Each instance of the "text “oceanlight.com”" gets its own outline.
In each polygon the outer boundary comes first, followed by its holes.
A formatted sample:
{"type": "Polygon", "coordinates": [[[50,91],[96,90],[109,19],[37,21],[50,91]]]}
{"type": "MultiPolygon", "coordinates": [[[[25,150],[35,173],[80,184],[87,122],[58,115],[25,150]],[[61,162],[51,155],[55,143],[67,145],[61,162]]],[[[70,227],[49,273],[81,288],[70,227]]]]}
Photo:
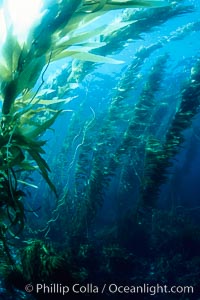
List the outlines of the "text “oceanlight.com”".
{"type": "Polygon", "coordinates": [[[118,285],[114,283],[104,284],[100,286],[90,283],[83,285],[76,283],[72,286],[64,285],[58,283],[47,285],[43,283],[39,283],[34,286],[31,284],[27,284],[25,287],[25,291],[29,293],[34,292],[38,294],[40,293],[47,294],[60,294],[64,296],[69,293],[80,294],[96,294],[100,293],[113,294],[147,294],[151,295],[162,294],[194,294],[194,286],[172,286],[156,284],[156,285],[145,284],[136,286],[132,285],[128,286],[129,285],[118,285]]]}

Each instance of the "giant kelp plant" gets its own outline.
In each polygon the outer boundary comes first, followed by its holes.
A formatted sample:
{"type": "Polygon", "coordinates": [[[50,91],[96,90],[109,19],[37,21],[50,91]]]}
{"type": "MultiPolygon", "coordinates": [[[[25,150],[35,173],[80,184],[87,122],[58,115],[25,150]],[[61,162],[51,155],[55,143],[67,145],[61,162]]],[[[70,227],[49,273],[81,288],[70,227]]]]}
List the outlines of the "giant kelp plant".
{"type": "MultiPolygon", "coordinates": [[[[129,280],[140,284],[145,275],[148,282],[154,282],[162,276],[162,281],[170,282],[171,275],[179,274],[179,283],[185,283],[188,279],[180,275],[183,268],[182,260],[187,261],[184,270],[189,271],[190,265],[195,266],[195,274],[191,274],[194,286],[198,284],[198,272],[199,260],[192,255],[187,245],[189,240],[194,249],[199,246],[199,229],[184,210],[180,211],[176,208],[169,212],[160,211],[158,204],[160,188],[167,180],[173,166],[173,160],[180,151],[184,141],[184,131],[191,126],[193,118],[199,113],[199,59],[194,58],[190,76],[184,86],[180,87],[180,98],[162,91],[167,85],[168,68],[172,60],[164,47],[171,42],[182,38],[194,31],[199,31],[199,23],[195,22],[184,25],[167,35],[159,37],[155,43],[141,47],[131,54],[131,61],[121,71],[116,80],[108,77],[108,86],[104,93],[110,89],[107,103],[99,104],[100,110],[89,97],[90,84],[87,75],[92,74],[90,79],[98,92],[98,82],[93,73],[98,63],[122,64],[122,61],[104,56],[117,53],[134,39],[141,39],[143,34],[156,30],[156,26],[160,25],[174,17],[195,10],[192,6],[184,5],[184,1],[160,1],[70,0],[52,1],[43,4],[40,22],[31,29],[26,40],[23,44],[16,38],[12,26],[8,27],[6,38],[1,51],[0,77],[1,85],[0,94],[2,105],[0,136],[0,243],[1,273],[5,275],[7,288],[23,289],[27,281],[36,284],[41,281],[49,284],[58,281],[65,283],[97,281],[103,283],[101,277],[110,282],[114,278],[118,284],[124,275],[124,282],[129,280]],[[59,155],[54,157],[50,165],[45,152],[47,143],[45,134],[58,118],[66,114],[69,101],[70,109],[73,113],[68,126],[63,127],[63,143],[59,155]],[[61,72],[56,74],[51,84],[44,82],[51,63],[66,58],[72,59],[64,65],[61,72]],[[118,18],[109,24],[99,25],[98,21],[107,11],[128,8],[120,11],[118,18]],[[32,182],[37,170],[47,185],[41,192],[40,182],[32,182]],[[85,88],[88,82],[84,97],[80,96],[80,104],[77,109],[72,100],[85,88]],[[29,202],[28,196],[34,187],[36,192],[31,197],[35,202],[29,202]],[[109,219],[103,229],[100,225],[105,216],[109,219]],[[54,203],[49,204],[49,191],[54,197],[54,203]],[[167,238],[161,244],[160,239],[163,233],[167,238]],[[20,248],[17,252],[14,246],[14,240],[20,248]],[[57,171],[51,174],[49,165],[57,171]],[[39,205],[35,200],[40,197],[39,205]],[[167,261],[167,269],[163,267],[167,261]],[[37,188],[40,194],[38,198],[37,188]],[[176,239],[177,243],[171,243],[176,239]]],[[[95,102],[100,99],[95,91],[95,102]]],[[[41,299],[41,295],[34,294],[36,298],[41,299]]]]}
{"type": "MultiPolygon", "coordinates": [[[[76,233],[83,237],[83,227],[87,236],[90,224],[97,216],[114,182],[118,180],[119,186],[114,205],[118,205],[124,209],[124,202],[116,204],[121,193],[130,191],[134,193],[133,207],[137,202],[138,210],[156,207],[160,186],[165,183],[170,173],[168,168],[173,165],[171,160],[178,152],[174,143],[170,153],[165,147],[170,145],[169,140],[165,141],[165,135],[173,124],[173,120],[178,114],[169,109],[170,98],[174,98],[172,105],[177,105],[177,95],[163,95],[162,87],[165,82],[165,74],[166,64],[171,58],[165,54],[158,59],[149,71],[150,73],[142,90],[141,85],[140,70],[145,62],[150,60],[151,54],[162,48],[171,41],[178,40],[191,33],[191,30],[198,31],[198,23],[189,23],[172,32],[167,36],[161,37],[156,43],[138,50],[131,63],[123,74],[115,88],[109,106],[105,108],[104,116],[96,112],[92,103],[88,104],[89,114],[87,113],[88,120],[79,117],[83,112],[83,108],[87,100],[83,99],[79,110],[75,111],[71,121],[69,134],[67,133],[62,152],[69,151],[70,155],[61,160],[56,160],[56,164],[67,171],[63,176],[66,180],[65,189],[57,207],[54,212],[50,224],[60,216],[67,225],[69,236],[76,233]],[[138,100],[131,96],[138,88],[140,95],[138,100]],[[69,215],[65,222],[60,207],[69,215]],[[160,126],[163,120],[167,120],[168,124],[160,126]],[[161,164],[156,164],[157,159],[161,164]]],[[[68,74],[66,87],[61,84],[61,94],[68,94],[71,81],[74,77],[78,84],[87,74],[86,70],[92,70],[93,63],[82,69],[77,61],[72,68],[61,71],[60,79],[68,74]]],[[[165,13],[170,17],[178,14],[192,11],[192,7],[179,6],[173,3],[173,7],[165,13]]],[[[110,42],[118,34],[116,33],[110,37],[110,42]]],[[[101,47],[94,51],[100,54],[101,47]]],[[[152,26],[156,25],[153,17],[152,26]]],[[[142,19],[140,23],[142,33],[142,19]]],[[[59,79],[56,83],[59,88],[59,79]]],[[[153,16],[157,13],[150,12],[153,16]]],[[[188,82],[193,82],[192,77],[188,82]]],[[[183,127],[181,132],[187,128],[183,127]]]]}
{"type": "MultiPolygon", "coordinates": [[[[87,43],[87,40],[98,34],[102,28],[87,32],[75,32],[80,26],[80,24],[86,26],[96,19],[98,15],[101,15],[108,10],[126,7],[136,7],[139,5],[133,1],[118,2],[112,1],[60,1],[56,4],[51,1],[43,7],[44,13],[39,24],[33,28],[24,44],[20,44],[17,38],[14,34],[12,26],[7,28],[7,32],[6,39],[2,47],[0,71],[1,87],[2,112],[1,119],[1,134],[0,138],[1,142],[1,209],[2,221],[1,240],[7,239],[5,234],[18,235],[24,226],[24,197],[23,184],[28,185],[30,183],[19,179],[23,172],[31,172],[38,169],[43,177],[56,195],[56,189],[49,177],[49,168],[46,162],[42,156],[44,153],[43,147],[46,143],[39,138],[55,121],[61,111],[50,107],[50,105],[60,102],[59,100],[43,101],[41,97],[41,89],[44,82],[44,74],[50,63],[59,59],[70,56],[78,59],[89,60],[99,62],[103,62],[119,63],[111,59],[92,54],[88,51],[95,47],[101,47],[101,44],[97,45],[87,43]],[[41,74],[40,84],[38,88],[34,89],[34,87],[41,74]],[[77,49],[73,50],[69,49],[72,45],[77,45],[77,49]]],[[[163,1],[141,1],[140,6],[144,7],[162,5],[163,1]]],[[[120,28],[127,25],[125,22],[120,28]]]]}
{"type": "Polygon", "coordinates": [[[146,203],[151,206],[152,205],[151,200],[155,199],[157,194],[159,190],[160,185],[166,180],[167,172],[172,164],[173,160],[172,160],[179,151],[181,146],[184,141],[184,130],[191,126],[193,118],[199,112],[200,96],[200,85],[199,78],[200,64],[198,59],[195,66],[191,70],[191,76],[181,93],[181,98],[179,106],[171,123],[167,131],[164,143],[162,144],[157,140],[150,138],[147,143],[145,163],[144,170],[144,181],[141,186],[142,190],[142,201],[146,203]]]}

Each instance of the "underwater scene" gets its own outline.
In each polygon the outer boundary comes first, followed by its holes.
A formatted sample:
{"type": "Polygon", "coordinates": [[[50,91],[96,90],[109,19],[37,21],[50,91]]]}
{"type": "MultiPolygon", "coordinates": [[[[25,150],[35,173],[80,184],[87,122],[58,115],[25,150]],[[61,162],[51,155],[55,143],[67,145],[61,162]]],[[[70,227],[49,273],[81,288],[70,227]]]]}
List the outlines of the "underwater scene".
{"type": "Polygon", "coordinates": [[[0,300],[81,299],[111,299],[200,300],[200,111],[200,1],[194,0],[0,0],[0,300]]]}

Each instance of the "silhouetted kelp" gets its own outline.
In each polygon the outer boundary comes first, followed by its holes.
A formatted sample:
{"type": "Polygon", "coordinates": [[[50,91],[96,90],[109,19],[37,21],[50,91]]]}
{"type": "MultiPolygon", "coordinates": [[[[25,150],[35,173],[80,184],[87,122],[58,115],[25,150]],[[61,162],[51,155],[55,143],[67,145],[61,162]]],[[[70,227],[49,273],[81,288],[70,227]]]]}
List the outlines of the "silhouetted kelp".
{"type": "Polygon", "coordinates": [[[161,57],[153,68],[140,99],[136,105],[132,104],[132,108],[128,107],[126,103],[127,95],[131,93],[132,88],[137,80],[136,75],[143,63],[145,56],[148,57],[155,49],[154,45],[144,49],[140,49],[136,55],[132,63],[127,69],[117,86],[116,91],[111,102],[107,115],[101,123],[101,129],[98,128],[99,121],[94,119],[92,124],[88,127],[85,135],[84,142],[79,144],[79,155],[76,163],[76,167],[74,176],[75,180],[74,193],[73,197],[69,197],[69,202],[73,201],[75,216],[71,225],[73,229],[72,232],[82,232],[82,228],[89,225],[94,220],[99,208],[103,205],[105,196],[112,179],[116,174],[120,167],[128,157],[133,157],[134,164],[140,161],[141,165],[137,175],[141,177],[142,166],[141,162],[144,156],[139,154],[145,143],[145,134],[148,135],[148,127],[151,123],[152,115],[156,105],[153,99],[153,94],[158,90],[167,56],[161,57]],[[127,128],[124,133],[118,129],[118,121],[120,125],[123,119],[127,128]]]}
{"type": "MultiPolygon", "coordinates": [[[[117,117],[116,110],[120,111],[120,107],[119,102],[121,102],[126,91],[130,90],[130,86],[132,82],[131,78],[133,77],[134,82],[134,71],[138,69],[137,61],[141,62],[136,55],[136,62],[130,66],[122,80],[123,83],[128,81],[129,85],[123,85],[124,89],[118,89],[114,99],[111,103],[108,116],[108,120],[100,133],[99,141],[103,141],[98,147],[94,155],[91,176],[88,185],[89,193],[85,192],[89,197],[91,205],[93,202],[102,203],[104,193],[107,189],[109,183],[119,167],[124,163],[124,158],[127,162],[128,157],[132,157],[135,165],[135,171],[137,175],[140,178],[143,168],[143,155],[141,155],[141,149],[144,148],[146,138],[149,134],[148,129],[152,121],[152,116],[156,105],[154,99],[154,94],[159,88],[159,84],[163,75],[163,68],[166,61],[166,56],[160,58],[153,68],[146,84],[142,92],[139,100],[132,109],[131,116],[128,123],[127,128],[122,136],[119,144],[114,151],[114,145],[118,145],[116,139],[111,142],[106,137],[108,132],[111,131],[115,135],[114,131],[112,131],[113,122],[117,122],[120,118],[121,114],[117,117]],[[109,120],[111,123],[111,129],[110,131],[109,120]],[[113,111],[115,111],[115,118],[113,115],[113,111]],[[138,167],[138,163],[140,170],[136,170],[138,167]]],[[[94,210],[93,204],[92,209],[94,210]]],[[[141,185],[143,185],[141,180],[141,185]]]]}
{"type": "Polygon", "coordinates": [[[156,198],[159,191],[160,185],[164,183],[167,177],[169,167],[173,165],[173,159],[180,150],[180,148],[184,141],[184,130],[190,127],[193,119],[199,111],[200,97],[200,82],[199,78],[200,70],[200,64],[198,60],[196,64],[191,70],[191,76],[187,83],[181,92],[181,98],[179,106],[171,123],[167,131],[164,144],[162,144],[157,140],[150,138],[147,145],[146,152],[146,159],[144,169],[144,176],[146,183],[143,183],[142,188],[142,201],[148,205],[152,206],[152,201],[154,202],[156,198]]]}

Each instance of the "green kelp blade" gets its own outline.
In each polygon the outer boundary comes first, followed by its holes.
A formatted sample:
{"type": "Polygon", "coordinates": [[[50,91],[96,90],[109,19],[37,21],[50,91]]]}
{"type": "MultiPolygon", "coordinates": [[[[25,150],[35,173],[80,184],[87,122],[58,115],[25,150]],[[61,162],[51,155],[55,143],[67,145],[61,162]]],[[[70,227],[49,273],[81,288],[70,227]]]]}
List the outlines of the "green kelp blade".
{"type": "Polygon", "coordinates": [[[83,60],[92,62],[101,63],[117,64],[121,64],[125,62],[124,61],[118,60],[108,57],[103,56],[90,53],[84,52],[78,52],[73,55],[73,58],[75,58],[79,60],[83,60]]]}
{"type": "Polygon", "coordinates": [[[135,21],[130,21],[124,22],[120,21],[120,22],[113,21],[113,22],[105,26],[105,25],[100,27],[96,29],[92,32],[87,32],[83,34],[70,38],[66,42],[62,43],[60,43],[61,46],[56,47],[56,51],[60,49],[66,50],[67,47],[72,46],[81,46],[81,51],[83,52],[87,50],[87,52],[92,50],[98,48],[105,46],[107,44],[104,42],[87,42],[87,40],[93,37],[97,38],[101,36],[101,37],[105,35],[112,35],[114,31],[115,32],[125,27],[137,22],[137,21],[133,20],[135,21]],[[87,47],[89,48],[84,48],[87,47]]]}
{"type": "MultiPolygon", "coordinates": [[[[34,101],[34,104],[38,104],[39,98],[37,101],[31,100],[33,99],[29,99],[23,102],[25,102],[25,105],[18,110],[15,114],[15,119],[16,121],[23,117],[24,118],[23,121],[21,119],[20,122],[21,124],[25,123],[28,124],[30,123],[30,119],[33,117],[38,116],[36,115],[42,112],[42,113],[47,111],[47,107],[39,107],[33,106],[32,101],[34,101]]],[[[56,112],[54,111],[52,110],[52,112],[56,112]]],[[[18,102],[17,103],[18,105],[18,102]]]]}
{"type": "Polygon", "coordinates": [[[11,107],[12,107],[16,97],[17,97],[18,92],[17,89],[17,81],[18,80],[14,79],[7,82],[3,82],[2,84],[3,88],[2,89],[3,105],[2,110],[3,114],[8,114],[10,111],[11,107]]]}
{"type": "Polygon", "coordinates": [[[108,1],[102,0],[97,1],[89,0],[84,0],[79,10],[81,12],[90,13],[94,12],[109,11],[117,9],[130,8],[141,8],[156,7],[161,7],[170,5],[164,0],[114,0],[106,0],[108,1]]]}
{"type": "MultiPolygon", "coordinates": [[[[24,210],[24,206],[22,202],[18,199],[14,199],[16,200],[14,206],[10,206],[10,204],[7,208],[7,215],[10,222],[10,228],[8,228],[13,232],[14,236],[20,235],[18,234],[23,230],[24,226],[24,221],[25,217],[24,210]],[[18,226],[17,231],[15,232],[12,231],[14,230],[11,230],[11,227],[16,228],[17,224],[18,226]]],[[[19,190],[14,193],[18,194],[14,197],[25,196],[24,192],[23,192],[20,190],[19,190]]]]}
{"type": "Polygon", "coordinates": [[[34,58],[29,62],[27,62],[26,67],[23,68],[18,77],[18,84],[17,89],[19,95],[24,89],[28,89],[28,90],[32,89],[34,85],[35,85],[42,70],[46,62],[46,58],[44,54],[43,56],[34,58]]]}
{"type": "Polygon", "coordinates": [[[102,26],[94,30],[85,32],[84,33],[76,34],[74,37],[73,35],[66,40],[65,38],[63,41],[61,39],[56,45],[56,51],[60,49],[67,49],[65,48],[77,44],[81,44],[89,39],[98,35],[102,33],[103,31],[107,26],[105,25],[102,26]]]}
{"type": "Polygon", "coordinates": [[[16,71],[18,65],[18,61],[20,56],[21,50],[21,48],[18,42],[16,37],[13,35],[12,28],[10,28],[7,33],[5,42],[4,43],[2,49],[2,54],[8,69],[9,69],[12,75],[12,72],[16,71]]]}
{"type": "Polygon", "coordinates": [[[37,153],[45,154],[45,152],[42,147],[46,144],[46,141],[41,140],[31,139],[31,138],[24,135],[20,133],[15,133],[13,136],[13,145],[20,148],[21,149],[27,151],[29,151],[29,149],[33,150],[39,152],[37,153]]]}
{"type": "Polygon", "coordinates": [[[83,28],[90,25],[92,26],[94,22],[95,22],[100,18],[102,14],[106,13],[102,11],[101,15],[99,12],[97,13],[99,14],[95,13],[91,14],[87,14],[83,12],[79,12],[79,10],[75,12],[69,21],[63,29],[59,32],[59,36],[62,37],[66,36],[67,34],[71,34],[70,35],[76,30],[81,28],[82,31],[83,29],[83,28]]]}
{"type": "Polygon", "coordinates": [[[114,20],[113,22],[108,25],[102,33],[103,37],[105,35],[112,35],[112,33],[117,31],[121,29],[134,23],[135,23],[139,22],[136,20],[124,22],[120,21],[121,22],[117,22],[114,20]]]}
{"type": "Polygon", "coordinates": [[[0,169],[2,170],[6,170],[20,164],[24,159],[25,158],[23,152],[21,148],[16,145],[13,146],[9,149],[7,145],[4,145],[1,149],[2,152],[7,156],[5,161],[3,162],[5,163],[1,163],[0,169]]]}
{"type": "Polygon", "coordinates": [[[49,129],[51,125],[53,125],[54,122],[58,116],[62,111],[63,110],[58,110],[60,111],[56,111],[54,115],[49,119],[44,122],[32,130],[28,133],[25,135],[33,139],[38,137],[39,135],[43,133],[48,129],[49,129]]]}
{"type": "MultiPolygon", "coordinates": [[[[39,99],[35,98],[32,102],[33,105],[35,103],[47,106],[52,105],[58,104],[61,103],[67,103],[71,101],[72,99],[67,98],[65,99],[57,99],[47,100],[39,99]]],[[[70,97],[73,98],[75,97],[70,97]]],[[[70,109],[69,111],[71,111],[70,109]]]]}
{"type": "Polygon", "coordinates": [[[25,160],[18,165],[19,168],[14,172],[18,173],[16,172],[29,171],[34,171],[38,170],[38,166],[34,165],[33,166],[33,162],[35,163],[35,161],[29,161],[26,160],[25,162],[25,160]]]}
{"type": "Polygon", "coordinates": [[[83,0],[82,3],[82,5],[87,13],[95,12],[100,10],[104,7],[108,0],[101,0],[97,1],[89,0],[83,0]]]}
{"type": "Polygon", "coordinates": [[[12,75],[8,68],[5,66],[4,65],[2,62],[0,65],[0,81],[3,82],[3,81],[7,82],[11,80],[12,75]]]}
{"type": "MultiPolygon", "coordinates": [[[[54,122],[58,116],[62,111],[63,110],[58,110],[47,108],[47,105],[45,106],[34,109],[31,109],[31,105],[27,105],[27,108],[26,108],[15,115],[16,116],[16,120],[20,120],[18,119],[21,118],[21,121],[18,127],[16,128],[14,136],[18,136],[17,137],[18,140],[23,139],[23,144],[26,144],[25,145],[35,138],[39,137],[39,135],[44,133],[54,122]],[[43,121],[43,123],[39,122],[37,122],[37,118],[35,119],[34,120],[34,116],[41,112],[47,112],[47,111],[51,113],[51,116],[43,121]]],[[[38,101],[40,100],[39,98],[38,101]]]]}
{"type": "Polygon", "coordinates": [[[169,6],[169,3],[165,0],[107,0],[107,2],[105,6],[104,5],[104,10],[106,7],[106,11],[107,10],[109,6],[111,10],[113,8],[111,7],[122,8],[135,7],[139,8],[146,7],[158,7],[169,6]]]}
{"type": "MultiPolygon", "coordinates": [[[[43,89],[39,91],[38,90],[37,97],[42,97],[42,96],[50,94],[56,92],[56,90],[55,89],[45,88],[47,89],[43,89]]],[[[34,93],[32,93],[32,97],[31,98],[33,97],[34,93]]],[[[33,103],[32,101],[31,103],[33,103]]],[[[30,97],[29,98],[30,100],[30,97]]]]}
{"type": "Polygon", "coordinates": [[[76,59],[80,60],[93,62],[100,63],[121,64],[125,61],[117,60],[107,57],[90,53],[86,52],[76,51],[72,51],[74,50],[68,51],[69,50],[65,51],[64,51],[57,56],[56,55],[55,60],[61,59],[69,56],[76,59]]]}
{"type": "Polygon", "coordinates": [[[57,194],[56,189],[54,185],[50,179],[48,175],[48,171],[50,171],[49,167],[46,162],[40,155],[38,152],[31,149],[28,150],[28,151],[32,158],[34,159],[38,166],[41,172],[41,174],[49,186],[51,190],[55,193],[55,194],[57,198],[57,194]]]}

